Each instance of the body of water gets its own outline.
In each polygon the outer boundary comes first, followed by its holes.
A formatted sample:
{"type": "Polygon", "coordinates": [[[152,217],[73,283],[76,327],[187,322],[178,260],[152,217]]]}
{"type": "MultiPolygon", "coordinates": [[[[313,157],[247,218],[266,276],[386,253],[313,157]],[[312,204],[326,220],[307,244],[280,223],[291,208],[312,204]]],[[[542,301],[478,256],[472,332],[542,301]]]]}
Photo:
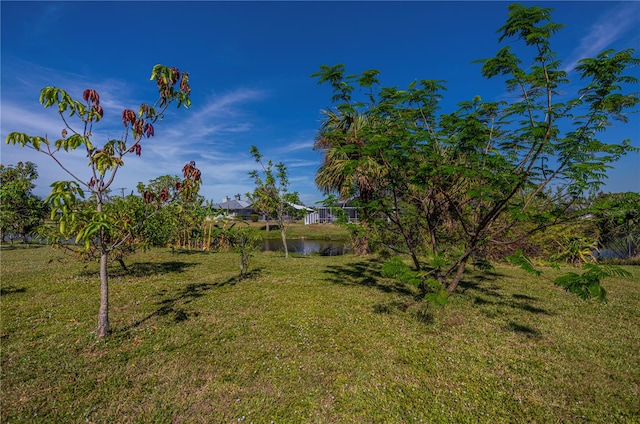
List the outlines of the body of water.
{"type": "MultiPolygon", "coordinates": [[[[296,239],[292,240],[287,240],[287,244],[289,252],[303,255],[316,254],[323,256],[336,256],[348,253],[349,249],[348,243],[341,241],[318,240],[302,239],[296,239]]],[[[264,240],[262,251],[285,251],[281,240],[264,240]]]]}

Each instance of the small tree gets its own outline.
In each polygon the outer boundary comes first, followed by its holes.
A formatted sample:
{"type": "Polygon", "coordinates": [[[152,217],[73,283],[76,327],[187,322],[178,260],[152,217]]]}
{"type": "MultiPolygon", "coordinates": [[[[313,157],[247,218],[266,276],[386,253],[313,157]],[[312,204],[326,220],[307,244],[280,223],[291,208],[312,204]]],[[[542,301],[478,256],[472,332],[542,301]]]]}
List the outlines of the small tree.
{"type": "Polygon", "coordinates": [[[32,190],[35,186],[33,182],[38,178],[37,167],[33,162],[18,162],[16,166],[5,166],[0,163],[0,239],[2,242],[9,231],[12,235],[11,242],[17,235],[26,243],[27,236],[39,226],[47,214],[46,204],[38,197],[32,194],[32,190]]]}
{"type": "Polygon", "coordinates": [[[256,146],[251,146],[250,152],[256,162],[260,164],[262,168],[263,178],[258,170],[254,170],[249,173],[250,177],[254,179],[256,186],[253,193],[246,194],[253,203],[257,205],[259,210],[266,212],[266,215],[275,215],[281,233],[281,237],[285,252],[285,258],[289,257],[286,239],[286,233],[290,224],[291,218],[297,217],[300,212],[293,206],[300,203],[299,197],[297,192],[288,192],[289,180],[286,166],[281,162],[275,164],[276,172],[274,175],[274,165],[271,159],[265,165],[262,161],[262,155],[256,146]]]}
{"type": "MultiPolygon", "coordinates": [[[[145,220],[144,224],[140,229],[141,233],[141,239],[150,246],[165,247],[174,242],[178,233],[178,220],[179,208],[177,202],[173,202],[158,210],[155,215],[145,220]]],[[[178,198],[177,189],[181,180],[178,176],[162,175],[151,180],[146,184],[139,182],[136,187],[138,195],[134,196],[133,201],[140,205],[144,205],[144,192],[160,193],[165,187],[169,189],[169,194],[171,198],[178,198]]]]}
{"type": "MultiPolygon", "coordinates": [[[[105,337],[109,334],[108,279],[107,267],[110,254],[132,236],[130,232],[124,230],[122,237],[111,238],[119,228],[131,224],[115,218],[104,209],[108,192],[126,156],[130,154],[141,155],[142,141],[153,136],[155,131],[154,124],[163,118],[170,104],[177,103],[178,107],[190,107],[190,90],[188,73],[157,64],[152,70],[151,79],[157,81],[158,99],[152,104],[142,104],[138,110],[126,109],[122,112],[122,122],[125,129],[122,138],[110,140],[100,147],[94,146],[92,139],[93,126],[102,119],[104,111],[100,103],[100,96],[95,90],[87,89],[82,94],[83,101],[74,100],[65,90],[55,87],[44,87],[40,93],[40,102],[45,108],[56,107],[62,119],[63,128],[60,132],[61,138],[51,142],[47,136],[30,136],[24,133],[12,132],[6,138],[7,144],[18,144],[32,149],[51,158],[72,180],[59,181],[52,184],[52,190],[47,200],[53,209],[52,218],[59,220],[59,233],[65,237],[73,237],[87,249],[95,242],[100,258],[100,302],[97,332],[98,337],[105,337]],[[83,147],[89,159],[89,174],[84,178],[69,169],[57,155],[62,151],[69,152],[83,147]],[[84,208],[79,201],[84,197],[84,190],[90,192],[95,202],[95,208],[84,208]]],[[[158,194],[157,200],[165,201],[169,200],[168,189],[158,194]]],[[[149,192],[145,199],[150,204],[156,196],[149,192]]],[[[188,190],[196,181],[184,185],[188,190]]]]}
{"type": "Polygon", "coordinates": [[[607,169],[625,154],[636,151],[628,139],[614,144],[600,138],[601,133],[615,121],[626,122],[626,115],[639,101],[637,93],[624,93],[624,86],[638,81],[626,73],[629,68],[640,64],[632,49],[602,52],[595,57],[581,60],[575,69],[581,82],[571,82],[551,47],[551,38],[564,26],[551,21],[551,8],[509,5],[507,22],[499,31],[499,40],[513,40],[493,57],[479,60],[482,75],[487,78],[504,78],[505,88],[511,95],[511,101],[485,102],[478,96],[459,104],[457,111],[438,115],[444,82],[436,80],[413,81],[403,90],[393,87],[380,87],[376,69],[357,75],[345,75],[344,65],[322,66],[314,76],[333,87],[335,107],[324,112],[325,118],[317,137],[326,156],[316,179],[321,189],[357,199],[363,211],[362,219],[386,247],[409,254],[417,271],[423,273],[422,290],[426,293],[432,290],[431,279],[452,294],[460,283],[467,265],[490,244],[509,246],[538,231],[584,216],[588,211],[574,208],[577,201],[603,185],[607,169]],[[516,56],[512,44],[518,40],[524,45],[523,55],[516,56]],[[360,91],[363,99],[355,98],[360,91]]]}
{"type": "Polygon", "coordinates": [[[194,231],[200,232],[205,216],[205,210],[202,206],[204,198],[198,194],[199,185],[195,186],[187,191],[183,184],[187,181],[192,181],[199,183],[201,177],[193,161],[183,167],[183,181],[177,176],[165,175],[151,180],[148,184],[138,183],[137,189],[140,194],[147,192],[160,192],[165,186],[169,188],[169,197],[174,200],[148,222],[143,228],[146,239],[156,246],[165,246],[169,244],[175,247],[182,248],[188,248],[194,231]],[[192,169],[196,169],[198,175],[191,175],[192,169]]]}

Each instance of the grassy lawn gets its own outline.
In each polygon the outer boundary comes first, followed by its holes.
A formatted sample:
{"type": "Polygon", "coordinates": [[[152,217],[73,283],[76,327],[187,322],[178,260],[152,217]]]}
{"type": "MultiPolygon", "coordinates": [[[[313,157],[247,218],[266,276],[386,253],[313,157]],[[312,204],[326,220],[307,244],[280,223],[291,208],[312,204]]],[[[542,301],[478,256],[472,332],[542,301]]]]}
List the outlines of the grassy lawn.
{"type": "Polygon", "coordinates": [[[543,280],[535,279],[514,268],[500,267],[491,275],[468,272],[462,290],[445,309],[436,309],[415,301],[415,291],[380,277],[380,263],[371,258],[314,256],[285,259],[278,253],[261,253],[252,260],[252,277],[237,282],[238,258],[234,253],[172,253],[163,249],[139,253],[129,259],[130,273],[125,274],[115,265],[111,270],[111,316],[113,335],[104,342],[95,338],[98,303],[97,264],[84,265],[46,247],[30,248],[16,247],[1,250],[1,422],[130,422],[379,423],[640,422],[640,268],[627,266],[634,279],[605,281],[610,296],[607,304],[586,303],[543,280]]]}
{"type": "MultiPolygon", "coordinates": [[[[348,231],[344,228],[340,226],[332,224],[316,224],[306,225],[302,222],[291,223],[287,231],[287,239],[296,239],[303,238],[323,240],[348,240],[349,236],[348,231]]],[[[263,237],[269,239],[280,239],[281,237],[278,225],[274,222],[270,222],[270,231],[266,231],[266,222],[256,222],[256,223],[245,221],[251,226],[259,229],[263,237]]]]}

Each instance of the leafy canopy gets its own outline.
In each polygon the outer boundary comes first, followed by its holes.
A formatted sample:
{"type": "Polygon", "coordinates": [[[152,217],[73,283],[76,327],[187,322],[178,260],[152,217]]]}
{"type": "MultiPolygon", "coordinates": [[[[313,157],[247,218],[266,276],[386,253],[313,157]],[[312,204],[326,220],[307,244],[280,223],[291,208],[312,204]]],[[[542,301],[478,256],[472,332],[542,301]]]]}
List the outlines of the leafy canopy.
{"type": "Polygon", "coordinates": [[[413,81],[405,89],[380,85],[378,70],[369,70],[359,74],[347,74],[344,64],[324,65],[312,77],[331,87],[333,107],[323,110],[323,120],[316,137],[315,148],[323,152],[324,160],[316,176],[316,185],[327,194],[336,193],[344,200],[353,198],[362,209],[363,228],[386,250],[410,255],[416,271],[425,271],[421,287],[426,294],[434,291],[427,283],[432,277],[450,292],[456,291],[468,263],[485,264],[488,253],[495,245],[505,249],[539,231],[574,220],[589,213],[583,207],[587,195],[600,189],[605,181],[607,170],[624,155],[639,151],[627,140],[612,142],[602,134],[615,122],[624,123],[639,101],[637,93],[627,91],[629,85],[638,82],[627,70],[640,64],[632,49],[603,51],[595,57],[581,60],[576,68],[577,78],[571,80],[552,48],[552,37],[564,26],[551,20],[552,9],[514,4],[509,6],[506,24],[499,29],[499,40],[508,44],[491,57],[477,60],[482,75],[490,79],[501,78],[510,96],[508,101],[486,101],[476,95],[460,103],[455,111],[440,113],[440,105],[445,87],[443,81],[424,79],[413,81]],[[525,47],[516,55],[514,47],[519,41],[525,47]]]}

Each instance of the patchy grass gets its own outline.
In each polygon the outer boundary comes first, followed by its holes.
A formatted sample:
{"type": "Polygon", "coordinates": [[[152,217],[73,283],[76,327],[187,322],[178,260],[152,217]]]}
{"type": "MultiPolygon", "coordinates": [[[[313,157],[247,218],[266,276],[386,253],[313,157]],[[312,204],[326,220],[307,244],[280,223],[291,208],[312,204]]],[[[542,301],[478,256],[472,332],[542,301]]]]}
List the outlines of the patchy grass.
{"type": "Polygon", "coordinates": [[[465,423],[528,422],[640,422],[640,269],[628,267],[635,279],[606,281],[609,303],[586,303],[543,280],[534,279],[514,268],[500,267],[493,274],[468,273],[461,291],[446,308],[436,309],[415,300],[416,291],[380,277],[380,263],[371,258],[310,256],[285,259],[278,253],[258,254],[253,260],[251,278],[237,281],[239,259],[236,254],[190,252],[175,254],[160,249],[134,255],[128,262],[131,273],[126,274],[116,265],[111,270],[111,315],[113,335],[105,341],[95,339],[98,298],[97,264],[84,265],[47,248],[17,248],[1,250],[2,279],[1,312],[1,422],[303,422],[326,423],[396,422],[465,423]]]}

